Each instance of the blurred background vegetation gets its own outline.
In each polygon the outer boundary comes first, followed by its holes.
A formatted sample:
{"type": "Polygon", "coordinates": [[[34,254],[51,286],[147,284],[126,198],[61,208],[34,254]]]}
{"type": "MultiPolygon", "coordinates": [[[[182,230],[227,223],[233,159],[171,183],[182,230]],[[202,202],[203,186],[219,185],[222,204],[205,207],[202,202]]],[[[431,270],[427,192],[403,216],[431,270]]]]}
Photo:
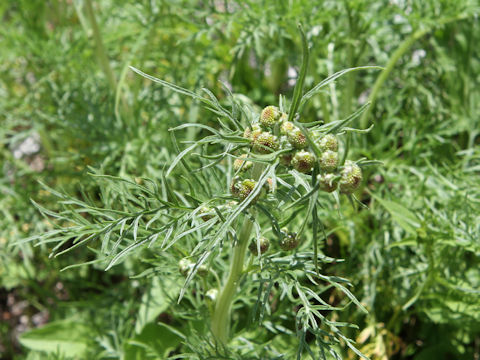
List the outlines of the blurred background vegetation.
{"type": "MultiPolygon", "coordinates": [[[[371,209],[357,213],[346,206],[342,218],[335,212],[325,214],[324,223],[333,231],[322,248],[326,255],[346,259],[343,263],[329,265],[324,272],[349,278],[355,284],[353,292],[369,311],[366,316],[353,307],[331,315],[338,321],[356,322],[361,330],[350,332],[361,351],[373,359],[480,359],[480,151],[478,134],[480,127],[480,33],[478,1],[463,0],[421,1],[398,0],[289,1],[101,0],[21,0],[0,2],[0,358],[61,358],[62,345],[81,353],[88,342],[93,358],[163,358],[176,341],[156,344],[156,354],[143,353],[131,343],[148,342],[149,333],[134,328],[138,322],[167,321],[175,326],[175,316],[168,301],[154,310],[154,318],[142,319],[142,300],[149,290],[167,298],[151,278],[130,279],[149,265],[131,258],[105,273],[100,263],[61,271],[64,267],[93,260],[94,251],[85,247],[57,258],[48,258],[50,247],[23,243],[11,247],[14,242],[52,229],[30,200],[52,210],[58,209],[57,200],[40,183],[80,198],[99,197],[98,183],[88,176],[89,166],[109,175],[158,178],[160,170],[176,156],[167,130],[184,122],[214,123],[215,117],[197,104],[133,74],[127,65],[192,90],[208,87],[220,100],[225,97],[220,80],[228,84],[236,95],[248,97],[259,107],[278,102],[278,94],[291,95],[302,54],[296,23],[302,23],[313,50],[306,84],[310,86],[342,68],[377,64],[386,70],[349,73],[304,107],[301,117],[307,121],[342,119],[368,100],[373,102],[371,109],[355,126],[374,126],[369,135],[352,139],[355,155],[383,160],[384,165],[365,174],[366,182],[361,199],[371,209]],[[70,335],[62,339],[58,335],[67,328],[70,335]]],[[[190,140],[197,138],[197,129],[183,135],[190,140]]],[[[354,354],[344,349],[345,358],[355,358],[354,354]]],[[[329,302],[339,302],[334,291],[329,302]]]]}

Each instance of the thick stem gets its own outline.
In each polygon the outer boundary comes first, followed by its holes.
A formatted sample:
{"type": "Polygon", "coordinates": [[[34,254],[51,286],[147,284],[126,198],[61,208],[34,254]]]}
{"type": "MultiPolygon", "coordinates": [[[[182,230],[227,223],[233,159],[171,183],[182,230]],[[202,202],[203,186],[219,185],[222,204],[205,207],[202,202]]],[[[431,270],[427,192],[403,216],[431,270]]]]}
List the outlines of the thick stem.
{"type": "Polygon", "coordinates": [[[228,340],[230,321],[230,311],[234,296],[243,270],[243,266],[249,239],[251,231],[254,223],[247,217],[245,217],[240,233],[239,239],[233,250],[233,256],[229,275],[224,287],[219,295],[212,318],[212,331],[214,335],[221,343],[226,344],[228,340]]]}
{"type": "MultiPolygon", "coordinates": [[[[242,274],[247,249],[251,233],[253,227],[253,223],[248,216],[245,216],[239,235],[238,240],[234,247],[231,262],[229,275],[225,284],[218,297],[212,317],[212,322],[211,326],[212,332],[216,339],[221,343],[226,345],[229,339],[230,321],[230,313],[235,294],[242,274]]],[[[260,177],[264,166],[260,164],[255,164],[252,173],[252,177],[257,181],[260,177]]]]}

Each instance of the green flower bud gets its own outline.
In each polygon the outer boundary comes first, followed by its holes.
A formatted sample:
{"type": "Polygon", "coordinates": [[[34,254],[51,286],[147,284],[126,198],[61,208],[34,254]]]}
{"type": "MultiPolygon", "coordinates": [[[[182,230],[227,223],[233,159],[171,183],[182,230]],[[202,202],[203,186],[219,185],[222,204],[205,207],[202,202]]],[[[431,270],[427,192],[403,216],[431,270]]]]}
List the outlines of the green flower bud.
{"type": "Polygon", "coordinates": [[[281,126],[280,129],[280,130],[281,135],[288,135],[290,132],[296,128],[294,124],[293,123],[288,121],[284,121],[281,126]]]}
{"type": "Polygon", "coordinates": [[[347,160],[345,163],[343,168],[341,172],[340,187],[340,192],[346,194],[350,194],[354,192],[360,185],[363,178],[361,169],[358,165],[351,161],[347,160]]]}
{"type": "Polygon", "coordinates": [[[235,159],[233,166],[235,171],[239,171],[241,169],[242,171],[246,171],[250,169],[253,165],[254,164],[250,161],[243,160],[247,157],[247,154],[242,154],[240,157],[240,158],[235,159]]]}
{"type": "MultiPolygon", "coordinates": [[[[251,179],[246,179],[240,182],[238,180],[233,187],[232,185],[232,194],[242,200],[246,199],[256,186],[257,182],[251,179]]],[[[256,202],[258,196],[254,199],[253,199],[252,203],[256,202]]]]}
{"type": "Polygon", "coordinates": [[[246,128],[244,132],[243,137],[253,141],[263,132],[259,124],[255,123],[256,124],[252,124],[252,128],[248,127],[246,128]]]}
{"type": "MultiPolygon", "coordinates": [[[[193,262],[186,258],[184,258],[179,261],[179,269],[180,273],[184,276],[188,276],[189,272],[196,266],[193,262]]],[[[208,274],[208,270],[206,266],[204,265],[200,265],[197,270],[198,275],[204,277],[208,274]]]]}
{"type": "Polygon", "coordinates": [[[301,150],[296,153],[291,162],[291,165],[298,171],[304,173],[308,173],[312,170],[315,160],[315,156],[311,153],[310,152],[301,150]]]}
{"type": "Polygon", "coordinates": [[[262,132],[253,142],[253,150],[257,152],[258,153],[265,154],[278,150],[279,146],[278,138],[269,132],[262,132]]]}
{"type": "Polygon", "coordinates": [[[266,128],[270,128],[274,126],[276,122],[280,119],[281,114],[278,108],[274,106],[268,106],[262,110],[260,117],[260,124],[266,128]]]}
{"type": "Polygon", "coordinates": [[[326,150],[328,151],[323,152],[319,160],[319,164],[321,169],[327,172],[331,172],[335,170],[337,168],[338,162],[338,153],[330,150],[326,150]]]}
{"type": "Polygon", "coordinates": [[[264,189],[268,192],[273,192],[274,188],[273,179],[271,178],[267,178],[267,180],[264,184],[264,189]]]}
{"type": "MultiPolygon", "coordinates": [[[[260,237],[260,239],[258,240],[260,247],[260,254],[263,254],[268,250],[270,243],[268,239],[264,237],[260,237]]],[[[249,248],[249,249],[254,255],[258,255],[258,247],[257,242],[258,241],[254,240],[250,243],[249,248]]]]}
{"type": "Polygon", "coordinates": [[[288,140],[289,142],[294,148],[299,149],[303,149],[307,147],[308,146],[306,137],[299,128],[296,127],[290,131],[287,135],[288,140]]]}
{"type": "Polygon", "coordinates": [[[293,157],[293,153],[288,153],[281,155],[280,160],[280,164],[281,164],[287,167],[291,166],[291,164],[293,157]]]}
{"type": "Polygon", "coordinates": [[[193,266],[194,264],[189,260],[190,259],[184,258],[179,261],[179,269],[180,273],[184,276],[187,276],[190,270],[193,266]]]}
{"type": "Polygon", "coordinates": [[[282,229],[282,233],[284,231],[284,236],[280,242],[280,248],[285,251],[289,251],[294,249],[298,246],[299,242],[299,240],[296,233],[286,231],[288,232],[285,233],[286,229],[282,229]]]}
{"type": "Polygon", "coordinates": [[[238,197],[240,196],[241,183],[240,178],[239,176],[236,176],[232,181],[230,188],[231,192],[233,196],[238,197]]]}
{"type": "Polygon", "coordinates": [[[321,138],[317,141],[317,145],[322,152],[329,150],[332,151],[337,152],[338,150],[338,140],[336,136],[332,134],[327,134],[321,138]]]}
{"type": "Polygon", "coordinates": [[[199,211],[198,213],[203,221],[205,221],[205,222],[215,217],[215,212],[213,209],[206,206],[203,206],[199,211]]]}
{"type": "Polygon", "coordinates": [[[205,296],[207,300],[213,303],[215,303],[218,295],[218,289],[214,288],[211,289],[210,289],[206,292],[205,296]]]}
{"type": "Polygon", "coordinates": [[[336,175],[331,173],[327,173],[327,174],[318,175],[317,179],[319,183],[319,186],[321,190],[329,193],[333,192],[337,187],[338,185],[338,179],[336,179],[336,175]]]}

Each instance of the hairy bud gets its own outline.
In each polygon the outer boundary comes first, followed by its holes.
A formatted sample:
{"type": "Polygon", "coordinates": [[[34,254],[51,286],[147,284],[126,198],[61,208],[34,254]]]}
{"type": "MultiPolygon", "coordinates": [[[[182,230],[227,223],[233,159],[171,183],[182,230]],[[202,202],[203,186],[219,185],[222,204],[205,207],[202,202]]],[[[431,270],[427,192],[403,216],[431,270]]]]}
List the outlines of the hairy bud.
{"type": "Polygon", "coordinates": [[[276,122],[280,119],[281,114],[278,108],[274,106],[266,106],[262,111],[260,117],[260,124],[266,128],[270,128],[274,126],[276,122]]]}
{"type": "Polygon", "coordinates": [[[327,134],[321,138],[317,141],[317,145],[322,152],[329,150],[332,151],[337,152],[338,150],[338,140],[336,136],[332,134],[327,134]]]}
{"type": "Polygon", "coordinates": [[[361,169],[358,165],[351,161],[347,160],[345,163],[343,168],[341,172],[340,187],[340,192],[346,194],[350,194],[356,190],[360,185],[363,178],[361,169]]]}
{"type": "Polygon", "coordinates": [[[259,124],[255,123],[256,124],[252,124],[252,127],[247,127],[244,132],[243,137],[253,141],[263,132],[259,124]]]}
{"type": "Polygon", "coordinates": [[[240,157],[240,158],[235,159],[234,164],[233,162],[234,169],[235,171],[239,171],[241,169],[242,171],[246,171],[250,169],[253,165],[254,164],[250,161],[243,160],[247,157],[247,154],[242,154],[240,157]]]}
{"type": "Polygon", "coordinates": [[[278,150],[279,146],[279,143],[278,138],[269,132],[262,132],[258,137],[257,136],[253,142],[253,150],[257,152],[258,153],[265,154],[278,150]]]}
{"type": "Polygon", "coordinates": [[[213,218],[214,218],[215,211],[211,208],[206,206],[204,206],[199,210],[198,214],[199,214],[201,219],[206,222],[207,221],[213,218]]]}
{"type": "Polygon", "coordinates": [[[293,123],[288,121],[284,121],[281,126],[280,129],[280,130],[281,135],[288,135],[290,132],[296,128],[294,124],[293,123]]]}
{"type": "Polygon", "coordinates": [[[206,292],[205,296],[207,300],[213,303],[215,303],[218,295],[218,289],[215,288],[211,288],[206,292]]]}
{"type": "MultiPolygon", "coordinates": [[[[193,262],[186,258],[184,258],[179,261],[179,269],[180,273],[184,276],[188,276],[189,272],[196,266],[193,262]]],[[[204,277],[208,274],[208,270],[206,266],[204,265],[200,265],[197,270],[197,272],[200,276],[204,277]]]]}
{"type": "Polygon", "coordinates": [[[303,149],[307,147],[307,141],[306,137],[299,128],[296,127],[290,131],[287,135],[288,140],[289,142],[294,148],[299,149],[303,149]]]}
{"type": "Polygon", "coordinates": [[[331,173],[327,173],[327,174],[318,175],[317,179],[319,183],[319,188],[323,191],[330,193],[334,191],[337,188],[338,184],[338,179],[336,179],[336,175],[331,173]]]}
{"type": "MultiPolygon", "coordinates": [[[[266,252],[268,250],[270,243],[268,239],[264,237],[260,237],[258,240],[260,247],[260,254],[262,254],[266,252]]],[[[250,243],[249,248],[249,249],[254,255],[258,255],[258,245],[256,240],[254,240],[250,243]]]]}
{"type": "Polygon", "coordinates": [[[298,246],[299,242],[299,240],[296,233],[286,231],[286,234],[285,231],[287,229],[281,229],[283,230],[281,231],[285,233],[285,235],[280,242],[280,248],[285,251],[289,251],[294,249],[298,246]]]}
{"type": "Polygon", "coordinates": [[[307,173],[311,172],[312,169],[315,161],[315,156],[311,153],[303,150],[296,153],[291,162],[291,165],[298,171],[303,173],[307,173]]]}
{"type": "Polygon", "coordinates": [[[319,164],[321,169],[327,172],[331,172],[335,170],[337,168],[338,162],[338,153],[330,150],[326,150],[328,151],[323,152],[319,160],[319,164]]]}
{"type": "MultiPolygon", "coordinates": [[[[255,187],[257,183],[255,180],[250,179],[246,179],[242,181],[240,181],[237,177],[232,184],[231,189],[232,195],[242,200],[246,199],[251,192],[252,192],[255,187]]],[[[255,203],[258,198],[258,196],[252,200],[252,203],[255,203]]]]}
{"type": "Polygon", "coordinates": [[[180,273],[184,276],[187,276],[190,270],[193,266],[193,263],[188,259],[184,258],[179,261],[179,269],[180,273]]]}

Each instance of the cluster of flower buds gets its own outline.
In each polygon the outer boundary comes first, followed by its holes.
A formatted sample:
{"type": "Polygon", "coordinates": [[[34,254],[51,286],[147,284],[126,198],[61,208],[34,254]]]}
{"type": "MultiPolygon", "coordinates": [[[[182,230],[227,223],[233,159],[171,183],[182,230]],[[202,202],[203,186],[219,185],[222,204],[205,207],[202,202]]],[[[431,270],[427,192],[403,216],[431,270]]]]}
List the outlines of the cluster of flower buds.
{"type": "MultiPolygon", "coordinates": [[[[362,180],[362,172],[359,166],[353,162],[347,160],[343,166],[339,166],[339,144],[336,135],[311,132],[309,138],[313,139],[320,153],[317,157],[311,148],[307,137],[300,128],[293,123],[288,121],[288,114],[281,112],[276,106],[268,106],[262,110],[258,121],[245,130],[244,137],[250,140],[252,152],[260,154],[266,154],[282,150],[280,157],[280,163],[288,168],[292,168],[304,174],[310,174],[317,163],[320,171],[318,178],[321,191],[332,192],[338,188],[342,194],[350,194],[358,188],[362,180]]],[[[254,180],[237,177],[232,183],[231,191],[233,195],[241,200],[245,199],[256,185],[254,180]]],[[[244,154],[235,160],[234,165],[235,172],[239,173],[249,170],[252,166],[252,162],[245,159],[248,155],[244,154]]]]}
{"type": "MultiPolygon", "coordinates": [[[[282,228],[280,232],[280,237],[279,246],[281,250],[286,251],[290,251],[296,248],[299,244],[300,240],[297,233],[291,232],[286,228],[282,228]]],[[[266,238],[262,236],[258,240],[256,239],[252,240],[249,246],[250,252],[255,255],[258,255],[260,249],[260,254],[267,252],[270,246],[270,241],[266,238]]]]}
{"type": "Polygon", "coordinates": [[[257,240],[252,240],[252,241],[249,246],[249,250],[255,255],[258,255],[258,250],[260,247],[260,254],[262,254],[269,250],[270,243],[268,239],[264,237],[260,237],[257,243],[257,240]]]}

